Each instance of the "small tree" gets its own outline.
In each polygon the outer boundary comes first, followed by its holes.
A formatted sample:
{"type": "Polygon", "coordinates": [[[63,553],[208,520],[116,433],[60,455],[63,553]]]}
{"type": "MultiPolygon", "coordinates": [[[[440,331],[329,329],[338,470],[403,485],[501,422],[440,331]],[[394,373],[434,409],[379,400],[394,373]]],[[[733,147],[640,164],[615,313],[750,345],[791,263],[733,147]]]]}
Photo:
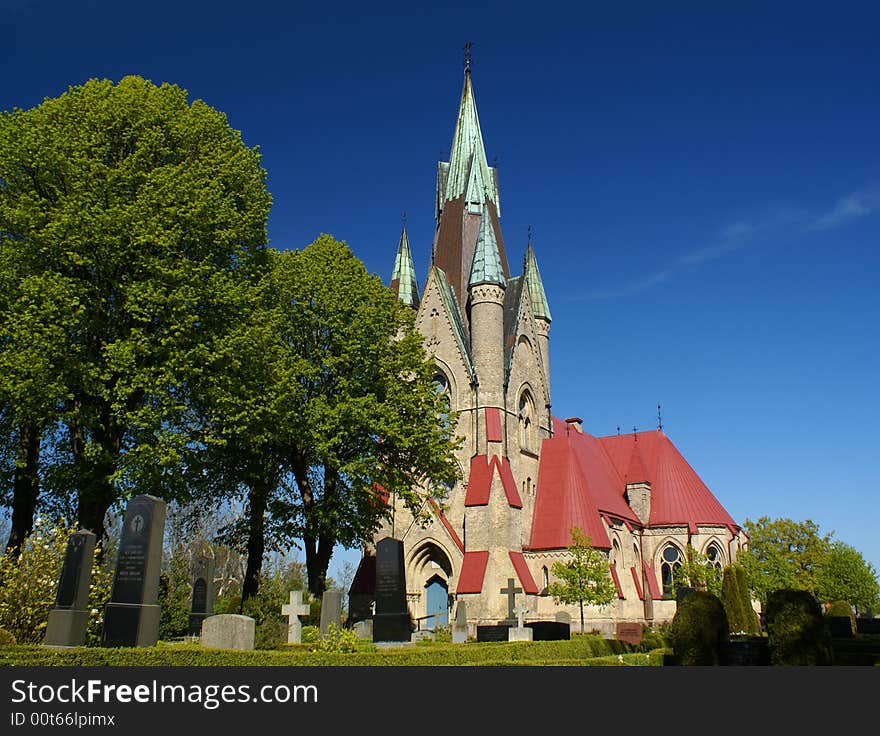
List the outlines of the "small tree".
{"type": "Polygon", "coordinates": [[[696,590],[708,592],[717,596],[721,596],[722,575],[718,568],[711,564],[708,557],[689,545],[686,551],[685,560],[682,565],[675,567],[673,573],[673,582],[676,589],[680,587],[690,587],[696,590]]]}
{"type": "Polygon", "coordinates": [[[741,565],[733,563],[724,568],[721,586],[721,597],[729,623],[731,633],[758,634],[758,621],[752,605],[745,572],[741,565]]]}
{"type": "Polygon", "coordinates": [[[612,602],[617,594],[616,586],[611,578],[608,559],[604,554],[592,546],[590,537],[577,526],[570,529],[572,543],[568,548],[571,559],[566,562],[557,562],[552,565],[551,573],[560,580],[549,583],[548,590],[557,603],[578,604],[580,609],[581,632],[584,633],[584,604],[603,606],[612,602]]]}

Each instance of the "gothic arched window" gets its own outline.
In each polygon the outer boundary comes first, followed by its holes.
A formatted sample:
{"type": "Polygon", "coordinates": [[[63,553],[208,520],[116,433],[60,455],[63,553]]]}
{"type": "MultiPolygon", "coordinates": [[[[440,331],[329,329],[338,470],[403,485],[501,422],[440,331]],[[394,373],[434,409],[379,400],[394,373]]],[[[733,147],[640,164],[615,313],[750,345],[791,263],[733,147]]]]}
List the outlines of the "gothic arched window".
{"type": "Polygon", "coordinates": [[[536,448],[535,443],[535,416],[534,403],[528,391],[523,391],[520,397],[518,416],[520,432],[520,445],[522,449],[534,452],[536,448]]]}
{"type": "Polygon", "coordinates": [[[619,542],[615,539],[612,544],[611,559],[610,561],[612,566],[617,567],[622,562],[621,553],[621,548],[619,542]]]}
{"type": "Polygon", "coordinates": [[[549,576],[549,571],[547,567],[543,565],[542,570],[542,577],[543,589],[545,593],[550,583],[549,576]]]}
{"type": "Polygon", "coordinates": [[[718,546],[713,543],[707,548],[706,553],[707,563],[711,566],[716,568],[719,572],[722,570],[723,566],[722,554],[718,546]]]}
{"type": "Polygon", "coordinates": [[[682,567],[682,552],[676,546],[669,544],[662,550],[661,565],[661,575],[664,596],[671,597],[673,594],[673,588],[674,584],[673,580],[675,570],[682,567]]]}
{"type": "Polygon", "coordinates": [[[444,408],[441,414],[441,420],[444,426],[448,426],[449,422],[449,413],[451,406],[451,393],[449,380],[443,372],[438,369],[433,380],[435,393],[444,403],[444,408]]]}

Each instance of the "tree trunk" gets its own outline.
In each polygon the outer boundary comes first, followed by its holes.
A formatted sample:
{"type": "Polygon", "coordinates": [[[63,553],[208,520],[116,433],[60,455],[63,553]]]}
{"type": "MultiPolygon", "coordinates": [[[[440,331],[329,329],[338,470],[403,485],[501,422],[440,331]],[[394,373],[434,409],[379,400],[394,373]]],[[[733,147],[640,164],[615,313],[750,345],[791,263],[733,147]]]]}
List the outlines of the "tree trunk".
{"type": "Polygon", "coordinates": [[[579,603],[580,609],[580,613],[581,633],[583,634],[585,633],[584,610],[583,602],[582,601],[579,603]]]}
{"type": "Polygon", "coordinates": [[[306,556],[306,566],[308,582],[308,588],[311,595],[317,599],[321,598],[326,588],[327,574],[335,543],[335,539],[327,535],[317,535],[304,533],[303,538],[306,556]]]}
{"type": "Polygon", "coordinates": [[[259,589],[259,581],[265,549],[265,514],[268,498],[266,483],[254,482],[248,490],[248,499],[250,514],[248,532],[246,569],[242,589],[242,604],[248,599],[256,595],[259,589]]]}
{"type": "Polygon", "coordinates": [[[39,492],[39,481],[38,470],[41,434],[36,424],[22,423],[19,428],[13,486],[12,526],[6,548],[12,555],[17,556],[23,543],[32,530],[39,492]]]}

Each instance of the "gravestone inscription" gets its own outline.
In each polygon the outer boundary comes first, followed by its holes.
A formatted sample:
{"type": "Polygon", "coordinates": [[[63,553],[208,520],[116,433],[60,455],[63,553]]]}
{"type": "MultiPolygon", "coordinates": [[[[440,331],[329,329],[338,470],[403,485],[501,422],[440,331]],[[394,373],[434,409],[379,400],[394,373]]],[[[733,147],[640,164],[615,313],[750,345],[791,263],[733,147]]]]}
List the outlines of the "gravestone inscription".
{"type": "Polygon", "coordinates": [[[386,537],[377,543],[376,558],[375,612],[373,616],[373,642],[411,642],[412,624],[406,601],[406,588],[403,549],[403,541],[386,537]]]}
{"type": "Polygon", "coordinates": [[[106,605],[101,646],[111,647],[130,646],[154,646],[158,640],[160,608],[157,604],[166,508],[165,501],[148,495],[140,495],[129,501],[125,514],[110,602],[106,605]]]}
{"type": "Polygon", "coordinates": [[[62,569],[59,580],[55,606],[49,614],[44,644],[48,646],[80,646],[84,643],[88,621],[88,598],[91,579],[91,569],[96,538],[91,531],[78,531],[69,536],[62,569]]]}

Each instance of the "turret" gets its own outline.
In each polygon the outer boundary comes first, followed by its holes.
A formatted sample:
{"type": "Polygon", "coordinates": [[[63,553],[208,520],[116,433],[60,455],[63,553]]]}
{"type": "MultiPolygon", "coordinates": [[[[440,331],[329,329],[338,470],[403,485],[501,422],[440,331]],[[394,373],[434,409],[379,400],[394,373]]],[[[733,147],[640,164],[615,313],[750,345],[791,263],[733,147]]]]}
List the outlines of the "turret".
{"type": "MultiPolygon", "coordinates": [[[[478,384],[477,404],[481,420],[477,444],[478,452],[488,452],[483,407],[501,410],[503,406],[504,361],[503,330],[503,307],[506,282],[491,217],[485,212],[481,219],[468,284],[470,320],[471,351],[478,384]]],[[[501,452],[500,445],[490,449],[501,452]]]]}
{"type": "Polygon", "coordinates": [[[401,302],[416,309],[419,304],[419,297],[416,276],[405,224],[404,223],[399,241],[394,267],[389,286],[401,302]]]}
{"type": "Polygon", "coordinates": [[[529,240],[526,250],[523,273],[528,291],[532,312],[535,319],[536,328],[538,335],[539,347],[546,375],[547,386],[550,385],[549,337],[550,325],[552,320],[546,295],[543,285],[534,251],[529,240]]]}

